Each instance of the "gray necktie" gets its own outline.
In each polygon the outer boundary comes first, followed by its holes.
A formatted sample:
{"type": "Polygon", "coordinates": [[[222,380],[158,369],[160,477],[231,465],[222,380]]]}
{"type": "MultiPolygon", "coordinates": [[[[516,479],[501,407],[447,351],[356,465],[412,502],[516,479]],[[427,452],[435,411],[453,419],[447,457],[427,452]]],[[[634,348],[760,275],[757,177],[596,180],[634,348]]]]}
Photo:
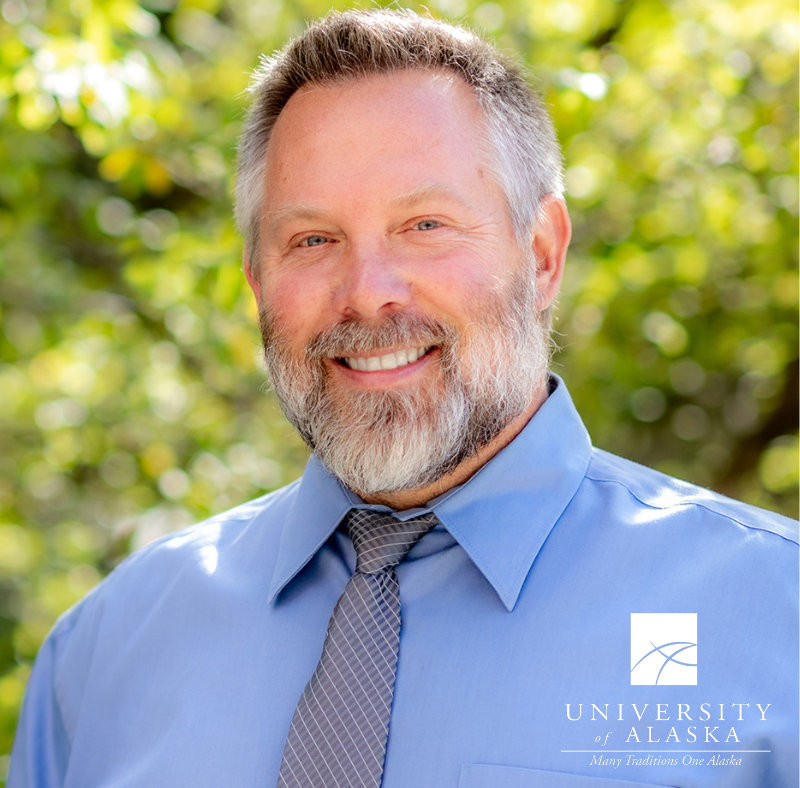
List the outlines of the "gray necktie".
{"type": "Polygon", "coordinates": [[[394,567],[404,559],[413,545],[438,522],[434,514],[402,522],[387,514],[366,510],[351,510],[346,521],[357,555],[356,570],[337,603],[330,620],[320,661],[297,706],[283,753],[278,788],[378,788],[381,783],[396,669],[400,629],[400,600],[398,583],[394,567]]]}

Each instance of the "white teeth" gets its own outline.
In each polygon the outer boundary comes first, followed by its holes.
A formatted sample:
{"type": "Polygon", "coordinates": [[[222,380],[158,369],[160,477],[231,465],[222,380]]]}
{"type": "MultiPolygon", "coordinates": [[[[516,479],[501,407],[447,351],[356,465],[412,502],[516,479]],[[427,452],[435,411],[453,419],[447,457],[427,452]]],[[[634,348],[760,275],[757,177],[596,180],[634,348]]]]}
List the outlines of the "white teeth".
{"type": "Polygon", "coordinates": [[[379,356],[363,357],[348,357],[343,359],[348,367],[362,371],[371,371],[389,370],[404,366],[414,362],[424,355],[428,349],[424,348],[415,348],[405,349],[379,356]]]}

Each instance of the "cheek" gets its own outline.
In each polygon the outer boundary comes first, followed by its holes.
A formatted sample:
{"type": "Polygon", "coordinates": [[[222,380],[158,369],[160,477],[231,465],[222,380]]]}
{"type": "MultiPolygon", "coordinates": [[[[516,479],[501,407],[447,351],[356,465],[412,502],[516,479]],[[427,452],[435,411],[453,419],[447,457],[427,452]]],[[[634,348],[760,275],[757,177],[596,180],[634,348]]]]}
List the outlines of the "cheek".
{"type": "Polygon", "coordinates": [[[436,268],[419,281],[418,293],[427,303],[460,321],[480,321],[485,303],[496,301],[496,294],[503,290],[504,278],[495,267],[487,265],[479,259],[471,258],[451,262],[436,268]]]}
{"type": "Polygon", "coordinates": [[[304,277],[287,275],[269,275],[263,285],[263,305],[268,308],[280,331],[288,337],[292,344],[305,345],[309,339],[330,323],[326,318],[330,296],[327,288],[304,277]]]}

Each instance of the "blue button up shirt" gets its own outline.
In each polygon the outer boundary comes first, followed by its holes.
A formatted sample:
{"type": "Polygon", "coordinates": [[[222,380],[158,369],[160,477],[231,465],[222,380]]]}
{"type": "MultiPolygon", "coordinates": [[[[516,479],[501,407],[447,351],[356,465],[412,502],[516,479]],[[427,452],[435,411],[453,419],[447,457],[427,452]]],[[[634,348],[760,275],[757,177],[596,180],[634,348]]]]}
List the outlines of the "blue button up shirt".
{"type": "MultiPolygon", "coordinates": [[[[798,785],[797,532],[794,522],[680,482],[594,448],[561,382],[524,430],[470,480],[403,518],[431,509],[441,521],[397,568],[404,621],[382,788],[604,788],[659,785],[794,788],[798,785]],[[647,677],[632,669],[639,657],[659,660],[647,677]]],[[[338,527],[350,507],[366,507],[313,457],[299,482],[149,546],[131,557],[59,621],[43,647],[31,678],[10,767],[9,788],[275,786],[284,744],[298,699],[319,659],[329,617],[355,566],[353,545],[338,527]]]]}

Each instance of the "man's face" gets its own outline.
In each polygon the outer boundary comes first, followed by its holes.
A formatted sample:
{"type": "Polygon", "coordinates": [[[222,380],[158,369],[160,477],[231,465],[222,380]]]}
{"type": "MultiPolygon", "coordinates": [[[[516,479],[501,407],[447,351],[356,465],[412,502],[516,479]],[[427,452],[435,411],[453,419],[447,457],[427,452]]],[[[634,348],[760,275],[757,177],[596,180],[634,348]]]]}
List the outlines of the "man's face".
{"type": "Polygon", "coordinates": [[[502,192],[488,173],[481,112],[469,87],[452,74],[415,70],[354,80],[332,86],[306,87],[293,96],[279,117],[266,156],[264,211],[259,257],[248,274],[259,304],[270,377],[286,414],[331,470],[357,491],[366,494],[426,486],[457,466],[523,413],[543,388],[548,355],[547,337],[536,312],[536,269],[532,250],[518,245],[502,192]]]}

